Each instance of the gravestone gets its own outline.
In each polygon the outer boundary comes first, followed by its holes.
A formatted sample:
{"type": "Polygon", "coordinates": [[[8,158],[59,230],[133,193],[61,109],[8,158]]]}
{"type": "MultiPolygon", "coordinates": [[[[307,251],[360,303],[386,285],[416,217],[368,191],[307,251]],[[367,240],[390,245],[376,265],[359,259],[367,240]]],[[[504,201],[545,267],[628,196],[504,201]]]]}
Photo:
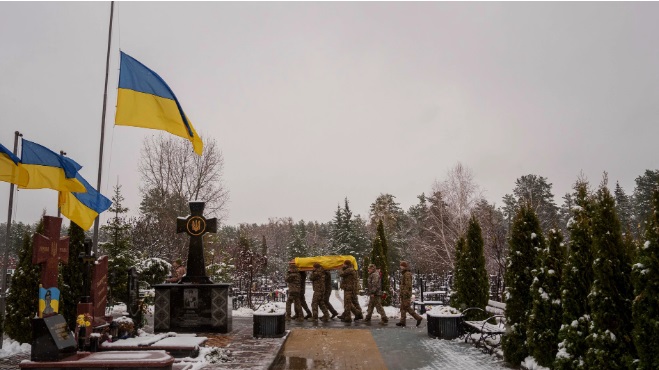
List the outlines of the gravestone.
{"type": "Polygon", "coordinates": [[[76,354],[76,344],[72,333],[68,331],[67,325],[63,316],[58,314],[59,302],[55,304],[51,301],[59,301],[59,292],[57,288],[58,274],[58,265],[60,261],[68,263],[68,237],[60,238],[60,232],[62,219],[58,217],[44,216],[43,220],[45,235],[35,233],[33,237],[33,264],[42,264],[42,269],[38,317],[31,320],[33,330],[31,356],[32,361],[53,361],[76,354]]]}
{"type": "Polygon", "coordinates": [[[190,241],[187,264],[187,273],[178,284],[164,284],[154,285],[155,291],[154,332],[167,332],[172,331],[192,333],[201,332],[211,332],[228,333],[232,326],[232,306],[229,291],[231,284],[221,283],[213,283],[206,274],[203,250],[203,235],[208,232],[216,232],[217,226],[216,218],[207,219],[203,216],[204,202],[189,202],[191,213],[187,218],[177,218],[177,233],[186,232],[190,237],[190,241]]]}
{"type": "Polygon", "coordinates": [[[184,283],[212,284],[210,278],[206,275],[203,248],[203,235],[208,232],[216,233],[217,227],[217,218],[207,219],[203,216],[203,212],[205,204],[204,202],[190,202],[189,206],[192,214],[185,218],[177,218],[177,233],[185,232],[190,236],[189,241],[189,248],[187,262],[187,272],[180,282],[184,283]]]}
{"type": "Polygon", "coordinates": [[[69,249],[68,250],[69,241],[69,237],[60,237],[62,218],[49,216],[43,216],[44,232],[45,235],[35,233],[33,237],[33,249],[32,264],[42,264],[41,273],[41,285],[45,288],[57,287],[58,277],[58,268],[59,262],[68,263],[69,249]]]}
{"type": "Polygon", "coordinates": [[[33,336],[31,351],[31,361],[56,361],[74,355],[77,351],[76,343],[73,334],[68,329],[66,321],[62,315],[57,315],[39,319],[34,319],[32,324],[33,336]]]}
{"type": "Polygon", "coordinates": [[[108,287],[108,256],[101,256],[95,262],[92,274],[91,290],[91,294],[93,306],[93,310],[94,326],[98,326],[106,324],[105,318],[107,301],[108,287]]]}
{"type": "Polygon", "coordinates": [[[130,316],[133,317],[137,315],[139,310],[139,275],[135,267],[131,267],[128,271],[128,297],[127,308],[130,316]]]}
{"type": "Polygon", "coordinates": [[[91,297],[91,267],[95,259],[92,253],[92,240],[86,237],[84,244],[85,252],[81,252],[78,257],[78,258],[84,265],[83,283],[82,294],[77,305],[77,315],[87,314],[93,317],[94,315],[94,306],[91,297]]]}

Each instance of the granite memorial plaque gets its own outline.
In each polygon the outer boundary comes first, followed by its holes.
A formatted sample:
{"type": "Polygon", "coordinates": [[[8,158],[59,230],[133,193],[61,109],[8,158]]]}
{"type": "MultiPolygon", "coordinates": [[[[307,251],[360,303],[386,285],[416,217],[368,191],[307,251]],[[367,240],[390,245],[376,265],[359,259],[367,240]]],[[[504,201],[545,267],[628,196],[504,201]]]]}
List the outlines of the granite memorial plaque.
{"type": "Polygon", "coordinates": [[[31,352],[31,361],[56,361],[75,354],[77,350],[74,335],[69,331],[63,315],[56,315],[44,318],[36,318],[32,320],[33,338],[31,352]]]}

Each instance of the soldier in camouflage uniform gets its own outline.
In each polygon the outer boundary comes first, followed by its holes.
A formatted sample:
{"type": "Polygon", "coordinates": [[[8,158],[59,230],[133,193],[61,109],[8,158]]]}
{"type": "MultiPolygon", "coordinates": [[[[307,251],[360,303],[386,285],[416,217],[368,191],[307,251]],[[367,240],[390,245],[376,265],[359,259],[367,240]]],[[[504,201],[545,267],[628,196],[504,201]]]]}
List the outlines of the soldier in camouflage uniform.
{"type": "Polygon", "coordinates": [[[286,280],[288,287],[288,296],[286,304],[286,314],[285,318],[287,322],[291,320],[291,304],[294,304],[297,315],[296,321],[301,321],[305,320],[301,317],[302,313],[302,310],[300,302],[300,277],[299,272],[295,264],[289,264],[289,268],[288,273],[286,280]]]}
{"type": "Polygon", "coordinates": [[[300,311],[300,312],[296,311],[296,313],[293,319],[297,319],[299,317],[303,317],[304,319],[308,319],[312,317],[312,313],[307,304],[305,296],[306,288],[306,281],[307,275],[306,271],[299,271],[300,277],[300,301],[302,309],[307,313],[305,317],[304,312],[300,311]]]}
{"type": "Polygon", "coordinates": [[[342,315],[342,321],[347,322],[352,322],[351,313],[355,315],[355,319],[359,319],[362,313],[356,309],[353,305],[354,296],[357,292],[355,290],[356,285],[355,281],[358,277],[356,272],[353,267],[351,261],[346,260],[339,275],[342,278],[341,283],[341,287],[344,291],[344,311],[342,315]]]}
{"type": "Polygon", "coordinates": [[[332,283],[331,274],[328,270],[324,272],[325,278],[324,282],[325,284],[325,288],[323,296],[325,305],[326,307],[332,315],[331,317],[332,319],[337,316],[338,316],[338,313],[332,305],[329,300],[330,297],[332,292],[332,283]]]}
{"type": "Polygon", "coordinates": [[[319,263],[314,263],[314,269],[311,275],[310,279],[313,285],[313,295],[311,307],[312,317],[313,322],[318,320],[318,308],[320,305],[320,308],[323,313],[321,320],[325,322],[329,320],[330,315],[326,307],[324,302],[325,278],[325,271],[319,263]]]}
{"type": "Polygon", "coordinates": [[[368,285],[367,292],[369,296],[369,302],[366,316],[365,321],[370,322],[374,307],[381,316],[381,324],[387,324],[388,319],[384,310],[382,306],[381,300],[382,296],[381,281],[380,271],[376,267],[374,264],[370,264],[368,268],[369,275],[368,278],[368,285]]]}
{"type": "Polygon", "coordinates": [[[416,321],[416,326],[419,326],[423,318],[415,312],[411,307],[412,285],[412,274],[406,261],[401,261],[400,264],[401,273],[400,292],[400,316],[401,314],[400,322],[395,324],[398,326],[406,326],[406,313],[409,313],[416,321]]]}

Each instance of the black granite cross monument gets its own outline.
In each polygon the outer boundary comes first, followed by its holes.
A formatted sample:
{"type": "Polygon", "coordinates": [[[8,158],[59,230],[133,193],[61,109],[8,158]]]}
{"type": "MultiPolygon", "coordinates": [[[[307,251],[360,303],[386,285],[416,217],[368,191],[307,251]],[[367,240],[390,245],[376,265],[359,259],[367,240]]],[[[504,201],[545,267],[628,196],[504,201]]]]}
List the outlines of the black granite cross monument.
{"type": "Polygon", "coordinates": [[[177,233],[186,232],[190,237],[189,248],[187,262],[187,274],[181,279],[180,283],[205,284],[211,284],[213,283],[206,274],[203,247],[203,235],[208,232],[216,233],[217,227],[217,218],[207,219],[203,216],[203,212],[205,204],[204,202],[189,202],[189,206],[192,214],[185,218],[181,217],[177,218],[177,233]]]}

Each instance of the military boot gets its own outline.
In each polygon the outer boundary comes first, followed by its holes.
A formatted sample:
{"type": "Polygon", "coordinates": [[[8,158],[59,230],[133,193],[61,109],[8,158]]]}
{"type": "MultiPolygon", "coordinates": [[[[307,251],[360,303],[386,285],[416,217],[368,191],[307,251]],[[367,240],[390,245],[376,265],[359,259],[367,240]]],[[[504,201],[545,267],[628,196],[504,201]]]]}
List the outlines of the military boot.
{"type": "Polygon", "coordinates": [[[369,322],[371,321],[371,317],[367,315],[364,319],[364,322],[369,322]]]}
{"type": "Polygon", "coordinates": [[[328,316],[326,315],[322,316],[320,319],[322,320],[320,321],[326,322],[330,321],[329,320],[328,316]]]}

